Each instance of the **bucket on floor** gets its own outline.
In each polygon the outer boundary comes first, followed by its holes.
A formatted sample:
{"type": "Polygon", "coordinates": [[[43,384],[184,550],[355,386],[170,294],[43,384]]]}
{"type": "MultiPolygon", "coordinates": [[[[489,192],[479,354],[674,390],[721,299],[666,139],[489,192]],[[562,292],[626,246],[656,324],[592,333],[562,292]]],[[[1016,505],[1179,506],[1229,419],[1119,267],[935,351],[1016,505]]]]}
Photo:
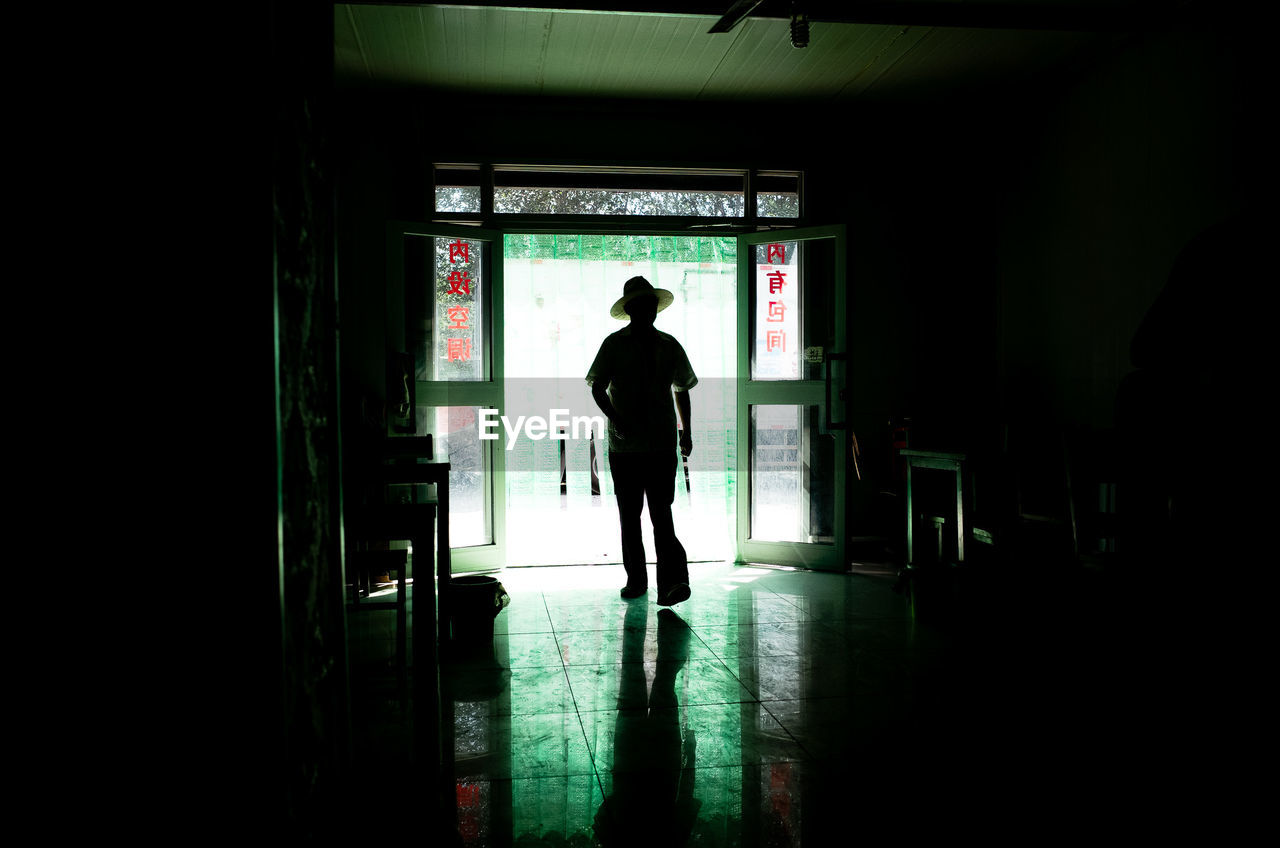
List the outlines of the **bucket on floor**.
{"type": "Polygon", "coordinates": [[[510,597],[500,582],[494,577],[481,575],[468,575],[450,579],[450,620],[452,636],[455,642],[463,642],[476,647],[492,642],[494,619],[510,602],[510,597]]]}

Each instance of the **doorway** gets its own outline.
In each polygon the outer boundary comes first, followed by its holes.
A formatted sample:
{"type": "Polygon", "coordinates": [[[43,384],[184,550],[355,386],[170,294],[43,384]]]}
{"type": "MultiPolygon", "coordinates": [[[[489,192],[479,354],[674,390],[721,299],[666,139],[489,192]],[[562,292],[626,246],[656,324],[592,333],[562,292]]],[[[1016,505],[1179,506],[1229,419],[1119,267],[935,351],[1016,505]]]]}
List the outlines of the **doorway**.
{"type": "MultiPolygon", "coordinates": [[[[503,237],[503,279],[504,423],[500,448],[505,454],[507,564],[621,563],[621,548],[607,446],[598,427],[572,425],[588,418],[604,419],[591,397],[584,377],[604,337],[626,325],[608,314],[626,279],[639,274],[674,294],[674,304],[660,314],[654,326],[680,340],[700,381],[691,393],[694,451],[677,472],[677,493],[673,509],[677,530],[691,561],[732,560],[735,555],[737,436],[735,379],[737,332],[737,243],[733,236],[558,234],[507,233],[503,237]],[[520,427],[522,421],[548,420],[548,429],[520,427]]],[[[655,551],[646,509],[642,523],[648,555],[655,551]]]]}
{"type": "Polygon", "coordinates": [[[676,525],[691,560],[761,562],[843,571],[847,438],[844,227],[814,227],[739,235],[522,233],[435,224],[421,227],[391,224],[390,280],[403,282],[407,349],[414,353],[416,432],[434,435],[437,460],[450,462],[450,538],[456,572],[518,565],[619,563],[621,552],[602,417],[584,378],[603,338],[625,325],[608,314],[626,279],[640,274],[674,294],[674,304],[658,316],[657,328],[680,339],[700,380],[692,393],[694,455],[677,471],[676,525]],[[580,426],[596,417],[601,427],[580,426]]]}

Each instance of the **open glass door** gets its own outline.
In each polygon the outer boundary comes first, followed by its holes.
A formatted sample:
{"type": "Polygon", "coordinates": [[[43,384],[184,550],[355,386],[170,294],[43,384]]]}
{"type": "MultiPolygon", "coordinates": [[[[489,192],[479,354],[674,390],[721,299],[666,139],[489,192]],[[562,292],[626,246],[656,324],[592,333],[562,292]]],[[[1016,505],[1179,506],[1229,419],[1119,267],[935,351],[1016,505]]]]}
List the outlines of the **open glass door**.
{"type": "Polygon", "coordinates": [[[502,289],[502,241],[499,233],[470,226],[397,224],[389,227],[389,304],[404,303],[404,348],[414,359],[416,434],[432,434],[436,461],[449,461],[449,528],[453,572],[502,567],[505,548],[504,456],[496,441],[480,439],[481,410],[503,410],[503,364],[501,327],[502,289]]]}
{"type": "Polygon", "coordinates": [[[745,482],[738,498],[738,553],[740,560],[840,571],[845,567],[845,495],[848,442],[842,435],[845,428],[845,233],[843,225],[748,234],[738,238],[738,271],[737,428],[742,449],[738,454],[737,480],[745,482]]]}

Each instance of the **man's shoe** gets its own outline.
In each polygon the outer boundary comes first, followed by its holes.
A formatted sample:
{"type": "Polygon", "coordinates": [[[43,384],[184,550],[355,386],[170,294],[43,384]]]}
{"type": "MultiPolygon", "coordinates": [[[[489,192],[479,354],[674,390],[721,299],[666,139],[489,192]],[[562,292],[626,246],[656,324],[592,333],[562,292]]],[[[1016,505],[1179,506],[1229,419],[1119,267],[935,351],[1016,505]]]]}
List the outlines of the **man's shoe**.
{"type": "Polygon", "coordinates": [[[691,594],[691,589],[687,583],[679,583],[659,595],[658,604],[664,606],[671,606],[688,599],[691,594]]]}
{"type": "Polygon", "coordinates": [[[623,599],[629,600],[644,597],[647,593],[647,587],[638,587],[626,586],[621,589],[620,594],[623,599]]]}

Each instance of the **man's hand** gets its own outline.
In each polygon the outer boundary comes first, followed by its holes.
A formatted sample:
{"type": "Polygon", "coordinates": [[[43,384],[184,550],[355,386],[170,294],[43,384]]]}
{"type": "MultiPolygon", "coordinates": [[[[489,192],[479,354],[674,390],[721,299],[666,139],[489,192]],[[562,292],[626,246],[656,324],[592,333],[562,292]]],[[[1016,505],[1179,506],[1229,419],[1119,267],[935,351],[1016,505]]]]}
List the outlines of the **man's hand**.
{"type": "Polygon", "coordinates": [[[692,440],[691,433],[687,430],[680,430],[679,446],[682,456],[687,459],[690,455],[692,451],[692,440]]]}

